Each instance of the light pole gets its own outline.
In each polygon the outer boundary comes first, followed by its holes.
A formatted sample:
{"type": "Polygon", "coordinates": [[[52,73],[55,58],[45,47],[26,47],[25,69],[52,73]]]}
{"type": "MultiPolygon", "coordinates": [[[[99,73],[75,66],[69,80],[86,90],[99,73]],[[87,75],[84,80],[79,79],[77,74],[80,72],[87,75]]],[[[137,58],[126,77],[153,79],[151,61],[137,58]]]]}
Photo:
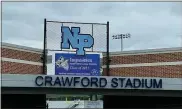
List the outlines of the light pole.
{"type": "Polygon", "coordinates": [[[111,36],[114,38],[112,39],[121,39],[121,51],[123,51],[123,39],[131,38],[131,34],[129,33],[125,34],[120,34],[111,36]]]}
{"type": "Polygon", "coordinates": [[[182,46],[182,34],[181,36],[181,48],[182,46]]]}

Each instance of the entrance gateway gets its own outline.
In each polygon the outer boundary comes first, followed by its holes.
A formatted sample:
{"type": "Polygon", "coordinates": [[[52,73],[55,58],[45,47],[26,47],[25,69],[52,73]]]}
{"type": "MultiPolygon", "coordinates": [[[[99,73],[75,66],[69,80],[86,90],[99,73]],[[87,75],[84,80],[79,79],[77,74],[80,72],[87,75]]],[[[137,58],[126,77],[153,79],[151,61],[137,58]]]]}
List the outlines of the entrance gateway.
{"type": "Polygon", "coordinates": [[[182,103],[181,83],[181,79],[173,78],[161,78],[139,77],[125,77],[109,76],[109,65],[110,61],[109,54],[109,23],[105,24],[86,23],[82,23],[78,24],[86,25],[90,24],[92,32],[85,31],[79,26],[75,26],[70,28],[70,23],[64,22],[60,22],[59,34],[58,39],[56,39],[55,43],[50,43],[51,36],[54,36],[46,26],[54,22],[45,20],[45,32],[43,72],[47,71],[44,69],[49,69],[47,62],[47,56],[50,55],[52,56],[52,69],[51,74],[39,75],[18,75],[2,74],[2,94],[3,108],[46,108],[46,94],[99,94],[104,95],[104,108],[154,108],[173,107],[177,107],[179,108],[182,103]],[[101,70],[101,65],[100,60],[102,53],[99,52],[106,52],[106,68],[103,73],[107,74],[102,77],[101,70]],[[97,29],[93,29],[95,25],[104,27],[101,27],[106,29],[103,31],[103,35],[100,35],[102,32],[97,29]],[[101,46],[104,39],[105,38],[104,46],[101,46]],[[99,39],[97,38],[102,36],[103,38],[99,39]]]}
{"type": "Polygon", "coordinates": [[[103,104],[104,102],[104,108],[127,108],[125,107],[134,108],[141,107],[150,108],[154,108],[156,107],[160,108],[168,106],[174,108],[172,109],[178,109],[181,105],[182,101],[181,86],[181,79],[163,78],[139,78],[141,77],[136,78],[132,77],[128,78],[101,76],[103,77],[91,76],[90,77],[86,76],[81,77],[75,76],[68,76],[54,75],[50,76],[42,75],[20,75],[2,74],[2,82],[3,106],[9,108],[8,106],[20,107],[24,108],[28,106],[32,108],[42,107],[42,108],[46,106],[46,94],[68,94],[66,95],[73,94],[100,94],[104,95],[103,104]],[[122,105],[117,103],[118,101],[122,101],[122,105]],[[146,81],[143,84],[144,87],[142,87],[142,81],[146,81]],[[124,81],[118,81],[122,79],[124,81]],[[127,105],[128,103],[133,105],[127,105]],[[149,88],[150,84],[152,86],[149,88]],[[132,83],[135,82],[135,84],[132,83]],[[179,107],[175,108],[174,107],[179,107]]]}

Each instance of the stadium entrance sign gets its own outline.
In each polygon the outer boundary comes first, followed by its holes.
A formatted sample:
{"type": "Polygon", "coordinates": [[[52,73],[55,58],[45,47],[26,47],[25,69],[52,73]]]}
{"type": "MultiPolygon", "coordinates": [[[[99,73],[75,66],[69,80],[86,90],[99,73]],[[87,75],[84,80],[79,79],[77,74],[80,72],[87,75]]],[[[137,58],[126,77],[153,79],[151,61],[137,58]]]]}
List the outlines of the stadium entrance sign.
{"type": "Polygon", "coordinates": [[[54,87],[71,88],[107,88],[114,89],[112,88],[119,89],[154,89],[158,89],[162,88],[162,79],[157,79],[145,78],[147,79],[141,78],[130,78],[112,77],[98,77],[94,76],[90,77],[82,76],[81,77],[75,76],[38,76],[35,78],[35,82],[36,86],[43,87],[54,87]]]}
{"type": "Polygon", "coordinates": [[[74,48],[76,50],[75,54],[74,52],[70,53],[71,52],[63,53],[57,53],[57,52],[52,56],[54,56],[52,59],[53,67],[55,74],[56,75],[60,75],[79,76],[100,76],[100,54],[98,53],[88,53],[86,54],[85,48],[87,48],[88,49],[93,47],[94,43],[94,38],[89,34],[81,34],[80,31],[80,27],[71,27],[71,28],[68,26],[61,26],[61,43],[61,51],[62,49],[66,50],[66,49],[70,50],[70,46],[73,50],[74,48]]]}

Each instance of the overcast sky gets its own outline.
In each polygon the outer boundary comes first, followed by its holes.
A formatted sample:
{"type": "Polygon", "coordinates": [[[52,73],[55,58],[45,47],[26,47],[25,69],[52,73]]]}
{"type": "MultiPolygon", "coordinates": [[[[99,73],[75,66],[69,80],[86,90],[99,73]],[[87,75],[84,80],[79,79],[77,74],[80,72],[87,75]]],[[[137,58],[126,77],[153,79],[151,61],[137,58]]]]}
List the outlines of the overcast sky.
{"type": "MultiPolygon", "coordinates": [[[[182,40],[181,42],[182,34],[182,3],[178,2],[97,2],[93,3],[89,2],[7,2],[2,5],[2,27],[3,42],[6,42],[21,45],[38,48],[43,48],[43,22],[45,17],[47,20],[66,21],[87,22],[106,23],[108,20],[110,23],[110,37],[115,34],[126,33],[130,33],[132,38],[124,40],[124,50],[135,50],[144,49],[159,48],[178,47],[182,46],[182,40]]],[[[120,40],[114,42],[111,37],[110,43],[112,51],[120,51],[120,40]]]]}

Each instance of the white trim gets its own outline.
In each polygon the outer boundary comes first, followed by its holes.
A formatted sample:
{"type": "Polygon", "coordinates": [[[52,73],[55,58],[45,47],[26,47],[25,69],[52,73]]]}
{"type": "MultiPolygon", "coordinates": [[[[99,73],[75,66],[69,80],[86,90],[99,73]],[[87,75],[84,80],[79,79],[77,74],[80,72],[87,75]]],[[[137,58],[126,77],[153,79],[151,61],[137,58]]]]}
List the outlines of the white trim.
{"type": "MultiPolygon", "coordinates": [[[[165,48],[153,49],[137,50],[126,51],[118,52],[110,52],[110,56],[119,56],[134,55],[139,55],[150,54],[154,54],[167,53],[182,52],[182,47],[174,47],[170,48],[165,48]]],[[[35,53],[42,54],[43,50],[43,49],[34,48],[30,47],[22,46],[14,44],[13,44],[2,42],[2,48],[9,48],[11,49],[23,51],[35,53]]],[[[106,53],[102,53],[104,58],[105,56],[106,58],[106,53]]]]}
{"type": "Polygon", "coordinates": [[[30,47],[26,46],[18,45],[4,42],[2,42],[2,46],[5,47],[3,46],[8,47],[15,48],[27,50],[29,51],[42,52],[43,49],[30,47]]]}
{"type": "Polygon", "coordinates": [[[40,62],[35,62],[22,60],[17,59],[5,58],[3,57],[1,58],[3,62],[4,61],[13,62],[26,64],[37,65],[42,66],[44,64],[40,62]]]}
{"type": "MultiPolygon", "coordinates": [[[[120,64],[114,65],[110,65],[110,68],[114,68],[125,67],[135,67],[148,66],[158,66],[171,65],[182,65],[182,61],[178,61],[176,62],[164,62],[150,63],[144,63],[130,64],[120,64]]],[[[104,65],[103,68],[106,68],[106,65],[104,65]]]]}
{"type": "MultiPolygon", "coordinates": [[[[128,56],[133,55],[133,56],[137,55],[141,55],[154,54],[162,54],[171,53],[182,52],[182,50],[178,50],[180,51],[162,51],[156,52],[158,51],[154,52],[149,52],[151,51],[145,52],[134,52],[130,51],[132,52],[128,51],[120,52],[116,53],[112,52],[110,53],[110,57],[115,56],[128,56]]],[[[103,57],[106,57],[106,55],[107,54],[103,53],[103,57]]]]}

